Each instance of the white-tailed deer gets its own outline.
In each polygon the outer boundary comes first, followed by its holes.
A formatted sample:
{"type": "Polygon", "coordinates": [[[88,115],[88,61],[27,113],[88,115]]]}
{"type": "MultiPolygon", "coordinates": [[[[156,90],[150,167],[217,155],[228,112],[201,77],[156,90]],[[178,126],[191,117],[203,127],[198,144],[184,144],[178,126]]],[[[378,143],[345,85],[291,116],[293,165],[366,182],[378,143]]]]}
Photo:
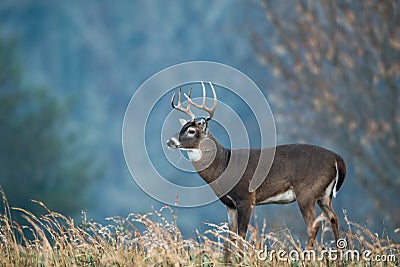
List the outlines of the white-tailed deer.
{"type": "Polygon", "coordinates": [[[208,126],[208,122],[213,116],[217,103],[216,93],[212,83],[209,83],[212,90],[214,102],[211,108],[206,108],[206,98],[205,87],[202,82],[203,92],[203,100],[201,105],[193,102],[190,97],[190,91],[188,95],[184,94],[188,102],[186,108],[182,108],[180,88],[178,94],[178,104],[174,105],[175,93],[173,96],[171,102],[173,108],[183,112],[192,118],[188,122],[184,121],[182,128],[177,135],[168,140],[167,145],[171,148],[186,150],[198,174],[209,184],[220,199],[227,206],[230,231],[235,232],[244,239],[246,235],[252,210],[255,205],[273,204],[285,204],[297,201],[300,210],[306,224],[308,233],[307,248],[312,247],[319,229],[319,224],[316,220],[315,205],[317,203],[331,223],[335,240],[339,240],[338,219],[332,207],[332,198],[340,188],[344,180],[346,172],[346,165],[341,156],[329,150],[317,146],[305,144],[297,144],[281,145],[276,147],[274,159],[271,167],[261,185],[255,191],[250,192],[249,187],[262,150],[267,151],[269,148],[231,150],[220,145],[210,132],[208,126]],[[234,159],[240,161],[242,154],[246,165],[237,183],[229,192],[221,194],[219,189],[214,182],[223,174],[233,156],[236,155],[234,159]],[[198,118],[190,111],[190,105],[208,112],[209,116],[205,118],[198,118]]]}

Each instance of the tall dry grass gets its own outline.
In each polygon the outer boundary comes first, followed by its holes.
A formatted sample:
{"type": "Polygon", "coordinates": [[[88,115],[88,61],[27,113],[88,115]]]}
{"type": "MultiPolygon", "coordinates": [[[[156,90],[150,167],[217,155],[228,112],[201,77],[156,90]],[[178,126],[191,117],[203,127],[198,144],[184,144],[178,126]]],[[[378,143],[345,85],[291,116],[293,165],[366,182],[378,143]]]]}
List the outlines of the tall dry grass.
{"type": "MultiPolygon", "coordinates": [[[[82,221],[78,222],[59,213],[50,211],[42,202],[35,202],[47,212],[43,215],[38,216],[28,211],[18,208],[10,208],[3,193],[4,212],[0,214],[0,266],[221,266],[225,265],[223,249],[228,230],[225,224],[217,225],[209,224],[209,229],[204,233],[197,233],[196,239],[184,239],[176,224],[176,214],[171,208],[165,207],[160,210],[142,215],[138,214],[131,214],[125,218],[118,217],[108,218],[108,224],[104,225],[87,219],[85,213],[82,214],[82,221]],[[11,216],[16,213],[26,221],[24,225],[18,223],[11,216]]],[[[324,260],[315,262],[298,260],[291,258],[284,262],[277,253],[273,254],[272,251],[296,251],[300,255],[304,250],[299,241],[294,239],[288,229],[271,232],[266,232],[265,222],[259,230],[257,226],[250,227],[248,239],[244,244],[242,252],[235,242],[231,244],[232,256],[230,265],[257,266],[302,266],[306,265],[321,266],[335,266],[335,261],[324,260]],[[244,258],[240,258],[240,254],[244,254],[244,258]]],[[[348,249],[370,250],[372,255],[394,255],[392,259],[377,264],[384,266],[398,266],[400,245],[392,241],[389,236],[378,236],[364,227],[348,220],[345,215],[347,231],[340,233],[348,243],[348,249]]],[[[318,256],[328,248],[335,248],[325,237],[326,226],[315,250],[318,256]]],[[[375,266],[377,262],[360,259],[358,260],[342,261],[345,266],[375,266]]]]}

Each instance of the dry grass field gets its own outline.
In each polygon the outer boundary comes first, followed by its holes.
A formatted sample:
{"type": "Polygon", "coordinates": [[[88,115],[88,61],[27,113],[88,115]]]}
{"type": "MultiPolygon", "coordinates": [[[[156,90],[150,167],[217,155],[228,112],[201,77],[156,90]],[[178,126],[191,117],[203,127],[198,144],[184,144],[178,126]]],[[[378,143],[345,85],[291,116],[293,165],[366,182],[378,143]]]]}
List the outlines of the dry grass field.
{"type": "MultiPolygon", "coordinates": [[[[82,214],[82,220],[77,222],[58,213],[48,210],[42,202],[35,202],[46,211],[45,215],[38,216],[20,208],[10,208],[3,193],[4,210],[0,215],[0,266],[224,266],[223,244],[226,240],[227,228],[225,224],[217,225],[209,224],[206,232],[198,234],[196,239],[184,239],[176,224],[176,212],[167,207],[147,214],[131,214],[126,218],[108,218],[108,225],[103,225],[87,219],[85,213],[82,214]],[[25,223],[20,225],[10,215],[19,216],[25,223]]],[[[400,244],[394,243],[389,236],[379,236],[358,224],[348,221],[346,215],[347,230],[340,233],[347,245],[345,249],[339,251],[329,240],[328,227],[323,227],[323,232],[312,254],[301,246],[299,240],[294,240],[289,230],[285,229],[274,232],[266,232],[265,223],[262,227],[252,226],[242,251],[232,242],[232,265],[243,266],[336,266],[335,258],[340,258],[343,266],[398,266],[400,262],[400,244]],[[239,258],[242,253],[245,258],[239,258]]]]}

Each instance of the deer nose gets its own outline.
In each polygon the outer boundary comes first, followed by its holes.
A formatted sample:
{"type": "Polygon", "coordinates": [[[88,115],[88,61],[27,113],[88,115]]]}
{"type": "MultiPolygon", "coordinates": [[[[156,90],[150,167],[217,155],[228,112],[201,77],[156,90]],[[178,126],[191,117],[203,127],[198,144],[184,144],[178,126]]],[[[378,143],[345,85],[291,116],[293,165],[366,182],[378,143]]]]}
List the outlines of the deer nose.
{"type": "Polygon", "coordinates": [[[170,148],[179,148],[180,144],[180,142],[174,137],[173,137],[167,141],[167,146],[170,148]]]}

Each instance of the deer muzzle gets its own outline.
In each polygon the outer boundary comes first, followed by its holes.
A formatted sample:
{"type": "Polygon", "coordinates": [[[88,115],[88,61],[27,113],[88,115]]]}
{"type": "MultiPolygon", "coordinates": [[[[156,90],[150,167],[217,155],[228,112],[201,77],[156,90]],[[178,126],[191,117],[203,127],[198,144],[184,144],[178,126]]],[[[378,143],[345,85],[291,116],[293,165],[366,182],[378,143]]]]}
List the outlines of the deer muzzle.
{"type": "Polygon", "coordinates": [[[173,137],[167,141],[167,146],[172,149],[178,149],[180,147],[180,143],[176,137],[173,137]]]}

